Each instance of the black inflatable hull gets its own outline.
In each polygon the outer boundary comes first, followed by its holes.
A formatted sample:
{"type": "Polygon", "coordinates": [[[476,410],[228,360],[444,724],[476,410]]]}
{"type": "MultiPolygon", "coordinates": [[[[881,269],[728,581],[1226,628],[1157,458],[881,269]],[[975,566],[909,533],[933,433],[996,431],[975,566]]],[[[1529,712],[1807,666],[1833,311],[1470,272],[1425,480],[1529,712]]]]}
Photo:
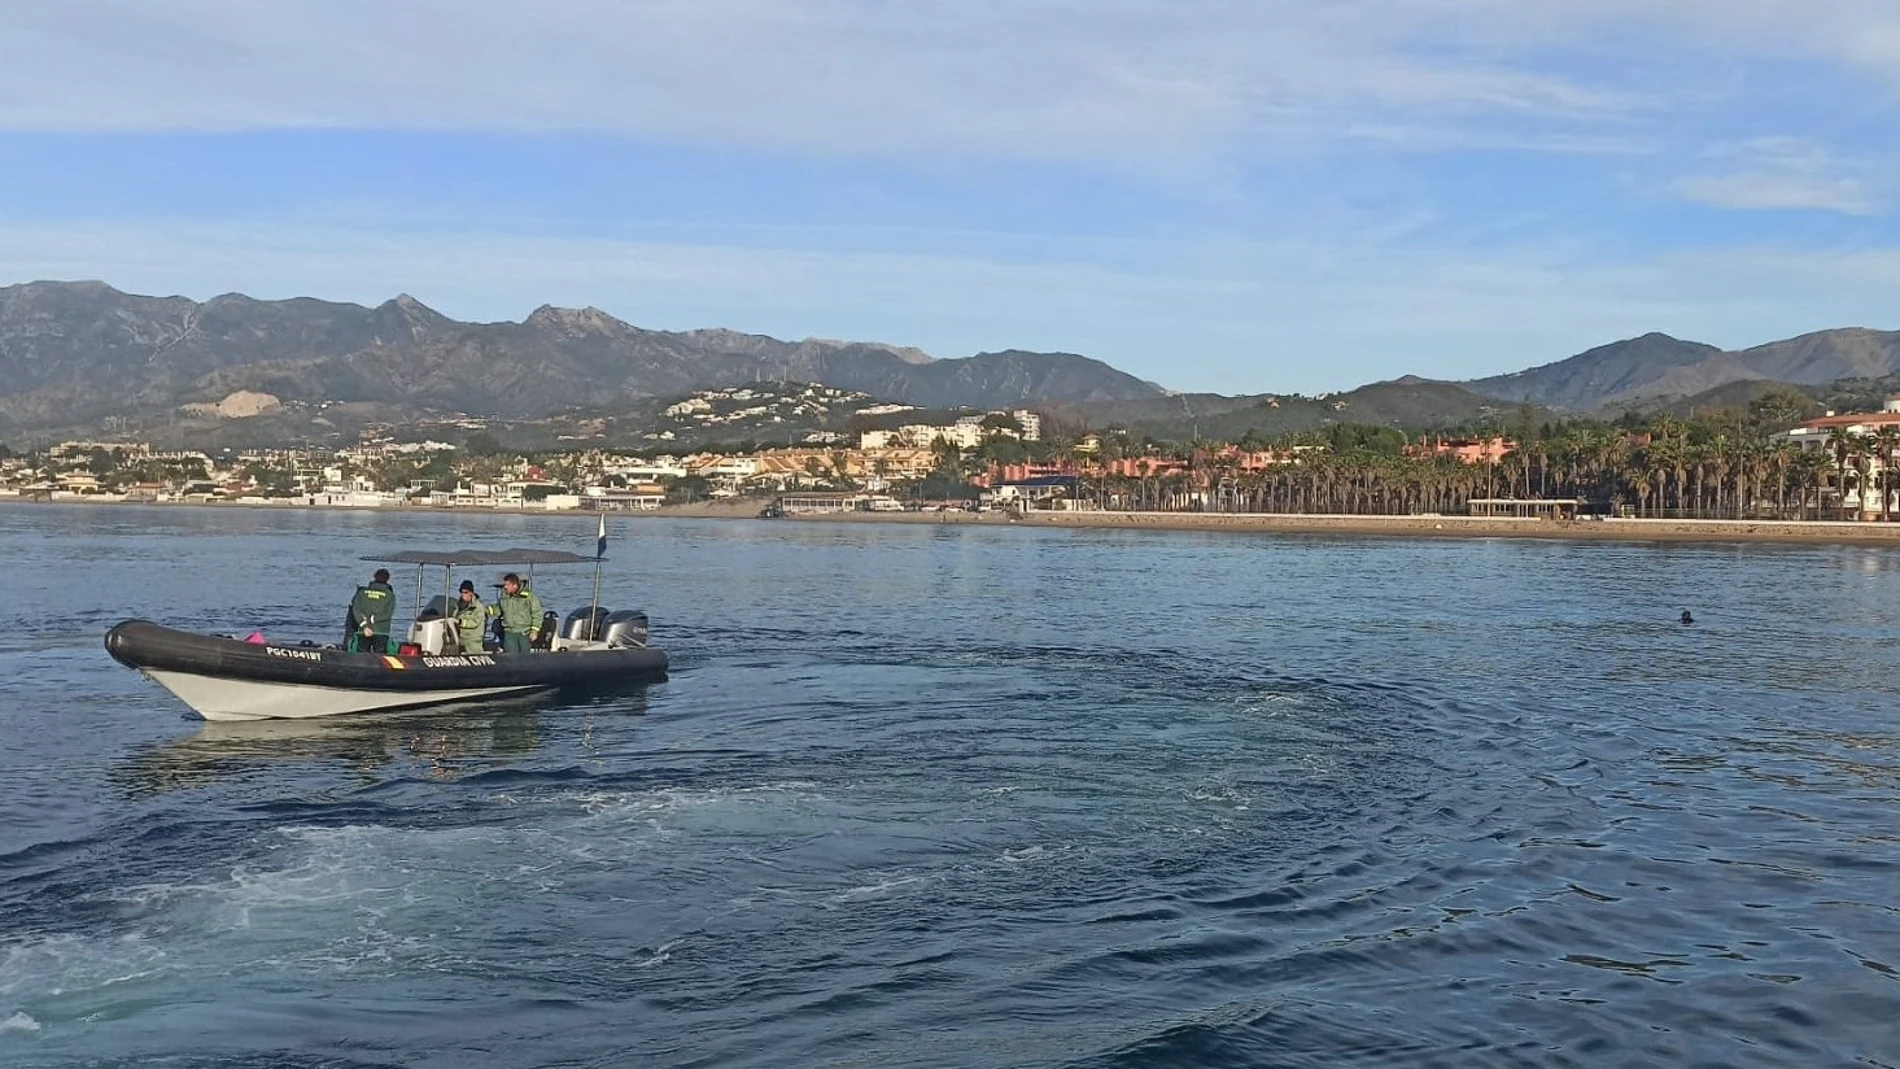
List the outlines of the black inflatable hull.
{"type": "Polygon", "coordinates": [[[117,660],[159,682],[207,720],[222,721],[318,717],[385,709],[404,708],[561,688],[600,690],[665,680],[668,663],[664,651],[643,648],[574,650],[507,655],[394,656],[315,647],[249,643],[233,639],[184,632],[144,620],[128,620],[112,628],[105,637],[106,650],[117,660]]]}

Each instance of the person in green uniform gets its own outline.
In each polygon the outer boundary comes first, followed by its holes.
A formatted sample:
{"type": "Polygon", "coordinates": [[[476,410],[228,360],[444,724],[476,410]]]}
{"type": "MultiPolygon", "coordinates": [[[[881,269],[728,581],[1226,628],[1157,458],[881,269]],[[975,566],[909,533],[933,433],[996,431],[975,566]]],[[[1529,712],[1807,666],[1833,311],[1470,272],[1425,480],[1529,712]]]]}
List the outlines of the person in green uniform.
{"type": "Polygon", "coordinates": [[[389,572],[385,569],[377,569],[369,584],[357,588],[349,607],[346,623],[346,648],[353,651],[388,652],[390,631],[395,609],[395,594],[389,583],[389,572]]]}
{"type": "Polygon", "coordinates": [[[489,619],[496,614],[496,610],[480,601],[472,581],[465,580],[460,584],[458,601],[453,611],[453,618],[456,623],[460,652],[464,654],[479,654],[484,652],[484,636],[489,619]]]}
{"type": "Polygon", "coordinates": [[[496,609],[503,627],[502,653],[527,653],[538,636],[544,609],[534,592],[526,588],[516,573],[508,573],[502,579],[502,590],[496,609]]]}

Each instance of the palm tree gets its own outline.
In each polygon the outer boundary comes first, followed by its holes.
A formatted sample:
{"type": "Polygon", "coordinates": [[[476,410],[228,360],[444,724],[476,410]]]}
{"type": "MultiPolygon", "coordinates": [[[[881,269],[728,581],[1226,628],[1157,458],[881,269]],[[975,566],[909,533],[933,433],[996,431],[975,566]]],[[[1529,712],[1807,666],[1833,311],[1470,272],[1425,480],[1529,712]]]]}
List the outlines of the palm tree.
{"type": "Polygon", "coordinates": [[[1814,493],[1814,519],[1821,519],[1829,476],[1835,469],[1833,457],[1825,449],[1803,450],[1796,455],[1795,472],[1799,476],[1798,481],[1803,489],[1803,511],[1805,514],[1807,490],[1811,488],[1814,493]]]}
{"type": "Polygon", "coordinates": [[[1623,478],[1631,487],[1637,499],[1638,516],[1646,515],[1648,511],[1648,501],[1654,488],[1650,472],[1645,465],[1634,464],[1623,473],[1623,478]]]}
{"type": "Polygon", "coordinates": [[[1872,440],[1868,435],[1853,435],[1851,458],[1856,477],[1857,511],[1856,520],[1864,519],[1870,505],[1867,501],[1870,469],[1873,458],[1872,440]]]}
{"type": "Polygon", "coordinates": [[[1799,459],[1799,447],[1784,439],[1775,442],[1767,451],[1765,461],[1769,474],[1774,478],[1776,489],[1776,518],[1785,518],[1788,482],[1790,477],[1796,470],[1799,459]]]}
{"type": "Polygon", "coordinates": [[[1659,491],[1658,496],[1659,502],[1665,500],[1662,490],[1669,485],[1668,475],[1675,475],[1676,502],[1679,511],[1683,506],[1686,461],[1681,443],[1673,437],[1664,437],[1659,434],[1644,450],[1645,463],[1654,474],[1654,479],[1659,491]]]}
{"type": "Polygon", "coordinates": [[[1893,471],[1896,454],[1900,449],[1900,426],[1886,424],[1879,427],[1874,435],[1875,453],[1879,475],[1878,482],[1881,494],[1881,522],[1891,522],[1893,471]]]}
{"type": "Polygon", "coordinates": [[[1837,483],[1839,505],[1837,507],[1844,517],[1846,503],[1845,482],[1847,473],[1850,469],[1849,461],[1855,447],[1855,436],[1844,427],[1836,426],[1829,431],[1825,447],[1839,476],[1837,483]]]}

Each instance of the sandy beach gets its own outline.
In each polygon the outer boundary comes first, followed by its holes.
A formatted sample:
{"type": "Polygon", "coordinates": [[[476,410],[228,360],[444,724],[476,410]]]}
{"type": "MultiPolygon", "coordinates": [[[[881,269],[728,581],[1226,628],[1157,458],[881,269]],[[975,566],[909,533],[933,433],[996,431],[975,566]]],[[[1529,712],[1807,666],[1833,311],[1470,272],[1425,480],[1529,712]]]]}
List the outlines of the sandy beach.
{"type": "Polygon", "coordinates": [[[1459,538],[1533,538],[1590,541],[1755,542],[1900,546],[1900,523],[1807,522],[1635,519],[1560,521],[1457,517],[1249,514],[1053,511],[1012,518],[1002,513],[852,513],[786,517],[793,522],[902,523],[940,524],[945,523],[1165,531],[1225,531],[1234,533],[1459,538]]]}

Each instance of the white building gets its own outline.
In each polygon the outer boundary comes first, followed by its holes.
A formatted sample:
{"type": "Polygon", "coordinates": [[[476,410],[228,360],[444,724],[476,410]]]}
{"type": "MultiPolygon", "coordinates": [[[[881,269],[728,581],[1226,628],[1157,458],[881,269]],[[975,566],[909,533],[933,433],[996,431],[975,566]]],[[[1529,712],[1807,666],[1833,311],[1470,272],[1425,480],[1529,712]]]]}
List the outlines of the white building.
{"type": "Polygon", "coordinates": [[[966,422],[966,417],[951,426],[908,425],[900,430],[905,434],[905,444],[920,447],[929,447],[940,441],[946,441],[962,449],[972,449],[981,446],[985,433],[980,424],[981,416],[973,422],[966,422]]]}
{"type": "Polygon", "coordinates": [[[591,488],[587,491],[591,507],[600,511],[652,510],[660,508],[665,502],[665,488],[657,483],[639,483],[622,490],[591,488]]]}
{"type": "MultiPolygon", "coordinates": [[[[1847,458],[1847,470],[1834,475],[1839,507],[1844,513],[1857,513],[1864,519],[1876,518],[1882,513],[1878,487],[1887,468],[1900,464],[1900,460],[1875,444],[1876,436],[1884,430],[1900,428],[1900,394],[1886,398],[1880,413],[1829,413],[1772,437],[1776,440],[1789,442],[1803,451],[1832,452],[1838,434],[1845,434],[1856,450],[1847,458]],[[1868,485],[1865,495],[1860,486],[1857,459],[1865,465],[1868,485]]],[[[1900,488],[1894,488],[1888,510],[1891,514],[1900,514],[1900,488]]]]}
{"type": "Polygon", "coordinates": [[[404,504],[406,497],[404,492],[383,492],[372,490],[350,490],[334,487],[304,496],[305,504],[315,506],[365,508],[395,507],[404,504]]]}
{"type": "Polygon", "coordinates": [[[647,460],[631,460],[615,463],[607,467],[608,474],[618,476],[628,482],[655,482],[686,477],[690,473],[687,465],[676,457],[662,456],[647,460]]]}
{"type": "Polygon", "coordinates": [[[1040,441],[1042,433],[1041,418],[1038,413],[1024,409],[1017,409],[1008,414],[1022,426],[1022,440],[1027,441],[1040,441]]]}
{"type": "Polygon", "coordinates": [[[1885,427],[1900,427],[1900,394],[1887,398],[1880,413],[1852,413],[1840,414],[1830,411],[1821,417],[1774,436],[1775,439],[1787,441],[1805,450],[1824,449],[1833,438],[1836,430],[1843,430],[1849,435],[1859,437],[1871,437],[1885,427]]]}

